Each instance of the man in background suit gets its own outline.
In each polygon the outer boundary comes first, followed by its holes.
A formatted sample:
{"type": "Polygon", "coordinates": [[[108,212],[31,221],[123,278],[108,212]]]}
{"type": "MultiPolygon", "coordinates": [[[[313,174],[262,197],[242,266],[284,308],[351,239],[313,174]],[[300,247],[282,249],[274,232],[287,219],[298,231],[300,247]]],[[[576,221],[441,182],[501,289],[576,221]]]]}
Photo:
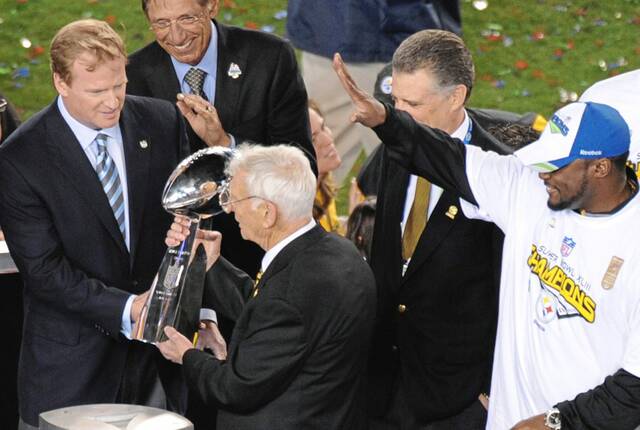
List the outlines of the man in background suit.
{"type": "MultiPolygon", "coordinates": [[[[484,429],[486,411],[479,400],[479,394],[488,392],[497,314],[501,237],[493,224],[466,219],[462,212],[459,197],[409,173],[406,169],[391,160],[383,146],[371,260],[378,287],[378,308],[376,332],[370,357],[370,410],[374,428],[427,429],[484,429]]],[[[405,111],[417,120],[471,144],[503,153],[510,149],[492,138],[465,107],[473,85],[474,69],[471,55],[459,37],[452,33],[439,30],[425,30],[410,37],[400,45],[393,58],[392,93],[396,108],[405,111]]]]}
{"type": "Polygon", "coordinates": [[[14,107],[0,94],[0,144],[19,126],[21,122],[17,113],[14,107]]]}
{"type": "MultiPolygon", "coordinates": [[[[266,252],[256,284],[246,275],[219,256],[220,235],[214,232],[200,232],[209,238],[207,252],[211,278],[215,280],[214,288],[207,289],[210,299],[222,305],[216,308],[238,318],[226,356],[211,338],[206,345],[217,351],[215,357],[195,349],[189,340],[170,327],[165,330],[169,340],[157,345],[165,357],[182,365],[188,384],[209,404],[219,404],[218,429],[366,429],[365,400],[365,361],[374,323],[375,301],[374,279],[367,265],[351,242],[325,231],[313,221],[312,212],[317,183],[308,161],[299,149],[280,145],[271,147],[243,146],[229,164],[230,188],[221,194],[220,201],[225,210],[233,211],[245,239],[258,243],[266,252]]],[[[176,220],[168,234],[167,244],[173,246],[186,237],[187,226],[176,220]]]]}
{"type": "Polygon", "coordinates": [[[187,153],[187,139],[182,119],[176,108],[164,101],[125,95],[126,79],[126,52],[121,37],[103,21],[81,20],[64,26],[53,38],[50,51],[54,85],[60,97],[21,126],[0,148],[0,220],[9,248],[24,281],[24,328],[18,374],[21,428],[28,429],[38,425],[38,415],[45,411],[79,404],[119,402],[145,404],[184,412],[186,398],[178,367],[169,367],[151,345],[128,341],[131,325],[138,317],[149,287],[165,251],[162,240],[170,219],[161,206],[161,194],[166,180],[179,160],[187,153]]]}
{"type": "MultiPolygon", "coordinates": [[[[265,33],[226,26],[214,20],[219,8],[219,0],[142,0],[143,9],[157,40],[132,54],[127,68],[128,82],[127,93],[158,98],[174,102],[179,93],[186,94],[178,104],[188,122],[188,134],[192,151],[213,145],[226,146],[248,140],[268,145],[291,142],[305,150],[310,159],[314,160],[307,109],[307,94],[298,69],[293,49],[280,38],[265,33]]],[[[235,264],[253,276],[257,271],[263,253],[255,244],[241,240],[237,226],[231,217],[222,215],[212,220],[212,228],[222,232],[225,237],[222,253],[235,264]]]]}

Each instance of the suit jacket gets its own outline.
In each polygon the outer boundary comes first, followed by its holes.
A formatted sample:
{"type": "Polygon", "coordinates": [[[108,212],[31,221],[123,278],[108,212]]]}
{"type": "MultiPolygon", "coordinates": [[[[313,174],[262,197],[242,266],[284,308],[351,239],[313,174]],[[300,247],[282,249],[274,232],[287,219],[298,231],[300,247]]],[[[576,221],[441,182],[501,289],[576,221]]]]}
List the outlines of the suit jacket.
{"type": "MultiPolygon", "coordinates": [[[[370,412],[372,416],[384,416],[390,407],[391,393],[400,389],[412,416],[405,416],[406,425],[424,424],[455,415],[476,401],[479,393],[488,391],[496,327],[502,235],[493,224],[468,219],[463,215],[457,194],[445,190],[434,209],[420,238],[406,273],[402,276],[401,227],[405,198],[410,175],[409,171],[390,159],[387,150],[383,146],[371,262],[378,288],[378,312],[374,344],[370,357],[370,412]]],[[[470,113],[473,124],[471,144],[503,153],[509,150],[490,136],[470,113]]]]}
{"type": "Polygon", "coordinates": [[[317,226],[286,246],[275,258],[261,278],[258,296],[248,299],[252,284],[251,280],[222,259],[210,270],[212,277],[210,296],[231,317],[237,314],[237,322],[229,344],[227,361],[222,362],[201,351],[189,350],[183,358],[184,373],[191,388],[195,388],[208,404],[219,404],[218,429],[366,429],[364,388],[365,362],[374,321],[375,303],[374,280],[369,268],[352,243],[317,226]]]}
{"type": "MultiPolygon", "coordinates": [[[[24,281],[24,328],[18,374],[20,415],[28,424],[37,425],[39,412],[78,404],[115,402],[130,343],[120,335],[121,319],[127,297],[148,290],[166,249],[163,242],[171,217],[162,209],[160,200],[165,181],[186,151],[187,141],[183,123],[176,108],[163,101],[127,96],[120,119],[128,186],[130,225],[130,253],[126,246],[99,180],[85,153],[59,111],[55,102],[24,123],[0,148],[0,218],[10,250],[24,281]],[[139,144],[143,139],[149,144],[146,148],[139,144]]],[[[165,385],[168,397],[172,403],[178,393],[165,385]]]]}
{"type": "MultiPolygon", "coordinates": [[[[214,21],[218,32],[218,50],[215,107],[225,132],[232,134],[238,144],[246,140],[266,145],[292,142],[306,152],[314,167],[315,159],[310,133],[307,106],[307,95],[302,78],[298,70],[294,53],[290,45],[278,37],[265,33],[226,26],[214,21]],[[237,64],[243,73],[235,79],[226,73],[232,63],[237,64]]],[[[154,97],[174,102],[181,89],[170,57],[156,41],[130,55],[127,70],[128,81],[127,92],[131,94],[154,97]]],[[[232,216],[224,214],[213,218],[213,229],[221,231],[223,235],[222,253],[236,265],[253,276],[257,272],[263,253],[259,246],[241,239],[238,227],[232,216]]],[[[193,152],[206,146],[187,123],[190,145],[193,152]]]]}

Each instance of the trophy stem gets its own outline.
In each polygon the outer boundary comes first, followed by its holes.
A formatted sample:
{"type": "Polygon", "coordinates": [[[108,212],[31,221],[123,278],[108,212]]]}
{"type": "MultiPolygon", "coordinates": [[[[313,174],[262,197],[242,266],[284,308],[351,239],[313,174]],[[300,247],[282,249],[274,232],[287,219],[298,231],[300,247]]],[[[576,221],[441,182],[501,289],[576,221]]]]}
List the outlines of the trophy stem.
{"type": "Polygon", "coordinates": [[[194,244],[201,217],[193,212],[186,215],[191,221],[187,238],[178,245],[173,247],[169,247],[166,252],[156,276],[151,286],[149,296],[144,306],[140,317],[134,328],[133,339],[153,344],[165,340],[164,327],[175,325],[178,310],[187,275],[194,256],[194,244]]]}

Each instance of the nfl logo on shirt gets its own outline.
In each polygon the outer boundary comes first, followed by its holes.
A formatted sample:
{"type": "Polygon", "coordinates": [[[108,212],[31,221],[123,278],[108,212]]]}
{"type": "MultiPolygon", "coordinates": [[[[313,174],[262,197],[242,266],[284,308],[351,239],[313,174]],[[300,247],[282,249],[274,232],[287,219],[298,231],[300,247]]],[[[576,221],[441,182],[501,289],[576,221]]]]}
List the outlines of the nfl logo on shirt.
{"type": "Polygon", "coordinates": [[[565,236],[562,243],[560,252],[563,257],[568,257],[574,248],[576,244],[576,242],[571,238],[567,236],[565,236]]]}

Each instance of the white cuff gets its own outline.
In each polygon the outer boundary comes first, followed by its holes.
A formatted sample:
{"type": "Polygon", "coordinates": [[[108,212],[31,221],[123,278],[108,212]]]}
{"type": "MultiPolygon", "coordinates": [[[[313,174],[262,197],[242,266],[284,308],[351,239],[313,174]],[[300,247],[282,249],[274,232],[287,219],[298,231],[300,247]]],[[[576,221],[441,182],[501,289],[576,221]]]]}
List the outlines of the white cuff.
{"type": "Polygon", "coordinates": [[[211,309],[203,308],[201,309],[200,310],[200,316],[199,321],[208,320],[213,322],[218,325],[217,315],[215,311],[211,309]]]}

